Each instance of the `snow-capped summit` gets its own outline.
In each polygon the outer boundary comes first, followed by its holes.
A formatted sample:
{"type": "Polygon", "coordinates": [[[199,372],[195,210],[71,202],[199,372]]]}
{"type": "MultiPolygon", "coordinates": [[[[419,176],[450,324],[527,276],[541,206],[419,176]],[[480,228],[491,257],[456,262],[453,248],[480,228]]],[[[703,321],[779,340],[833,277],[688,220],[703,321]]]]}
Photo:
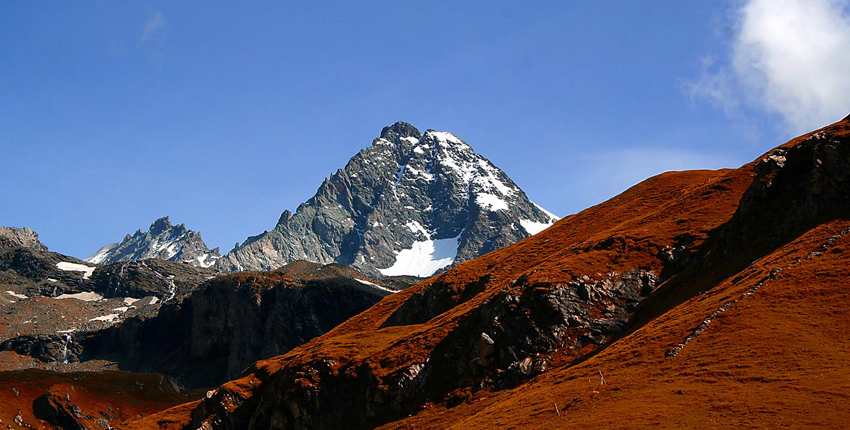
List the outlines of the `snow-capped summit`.
{"type": "Polygon", "coordinates": [[[218,248],[210,250],[203,241],[200,233],[187,229],[184,224],[172,225],[167,216],[156,220],[145,233],[138,229],[132,236],[127,234],[121,242],[108,245],[103,247],[85,261],[97,264],[105,264],[120,261],[154,258],[187,263],[204,268],[211,267],[220,257],[218,248]]]}
{"type": "Polygon", "coordinates": [[[323,263],[334,262],[349,265],[368,274],[428,276],[453,264],[472,259],[541,231],[559,218],[530,201],[525,194],[506,174],[452,133],[429,130],[423,134],[410,124],[399,122],[383,129],[379,137],[349,160],[346,166],[324,181],[313,198],[298,207],[294,214],[284,213],[273,230],[248,239],[216,263],[222,270],[270,270],[299,259],[323,263]]]}

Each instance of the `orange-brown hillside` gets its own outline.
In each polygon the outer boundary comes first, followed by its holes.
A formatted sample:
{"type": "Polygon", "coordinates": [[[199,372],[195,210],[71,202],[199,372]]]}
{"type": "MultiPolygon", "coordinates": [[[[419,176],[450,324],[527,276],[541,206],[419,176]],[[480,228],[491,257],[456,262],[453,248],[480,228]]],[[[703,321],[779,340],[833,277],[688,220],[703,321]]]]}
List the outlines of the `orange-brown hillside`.
{"type": "Polygon", "coordinates": [[[839,427],[850,418],[850,358],[847,354],[850,297],[846,290],[850,195],[850,118],[819,131],[801,136],[740,169],[668,173],[649,179],[607,202],[566,218],[542,233],[459,266],[442,275],[387,298],[332,331],[280,357],[258,362],[238,379],[210,392],[204,400],[129,423],[127,428],[170,428],[209,426],[216,428],[386,428],[572,427],[578,425],[631,428],[648,425],[712,428],[736,425],[774,427],[782,425],[839,427]]]}
{"type": "MultiPolygon", "coordinates": [[[[185,392],[170,378],[158,374],[136,373],[117,371],[83,372],[59,372],[37,369],[0,372],[0,425],[4,428],[52,428],[56,425],[66,428],[106,429],[117,423],[137,418],[187,401],[193,397],[185,392]]],[[[13,361],[15,353],[5,352],[1,358],[13,361]]]]}

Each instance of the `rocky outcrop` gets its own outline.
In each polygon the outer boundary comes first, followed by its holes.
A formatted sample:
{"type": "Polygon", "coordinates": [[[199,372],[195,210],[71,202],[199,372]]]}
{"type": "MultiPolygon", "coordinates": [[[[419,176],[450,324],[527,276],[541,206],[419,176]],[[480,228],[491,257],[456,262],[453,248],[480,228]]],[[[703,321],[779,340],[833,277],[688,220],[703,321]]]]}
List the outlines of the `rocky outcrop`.
{"type": "MultiPolygon", "coordinates": [[[[26,243],[34,244],[26,240],[20,241],[0,241],[0,283],[4,286],[3,290],[10,290],[26,296],[42,295],[53,296],[65,293],[75,293],[92,289],[90,278],[96,267],[72,257],[48,251],[46,247],[37,243],[33,246],[22,246],[26,243]]],[[[38,236],[33,233],[24,237],[34,238],[38,236]]]]}
{"type": "Polygon", "coordinates": [[[21,355],[29,356],[44,362],[52,362],[67,363],[70,361],[79,361],[78,357],[82,353],[82,348],[80,344],[73,341],[73,333],[58,333],[54,334],[24,335],[0,343],[0,351],[14,351],[21,355]]]}
{"type": "Polygon", "coordinates": [[[172,375],[190,386],[210,386],[238,376],[244,369],[257,360],[281,354],[329,330],[354,315],[370,307],[395,289],[344,266],[294,262],[274,272],[226,275],[209,281],[197,292],[181,302],[164,305],[155,319],[125,321],[121,326],[97,333],[82,341],[86,359],[103,358],[118,362],[122,368],[139,371],[157,371],[172,375]]]}
{"type": "Polygon", "coordinates": [[[104,246],[90,257],[85,260],[95,264],[105,264],[123,261],[149,259],[159,259],[190,264],[197,267],[207,268],[213,266],[220,257],[218,248],[210,250],[203,241],[200,233],[187,229],[183,223],[176,226],[171,224],[168,217],[163,217],[152,223],[148,231],[144,232],[137,230],[132,236],[127,234],[121,242],[104,246]]]}
{"type": "Polygon", "coordinates": [[[94,290],[106,297],[129,297],[138,298],[150,296],[154,296],[165,302],[173,300],[180,300],[194,291],[205,281],[213,278],[219,272],[186,264],[156,259],[122,261],[101,266],[95,271],[91,278],[94,290]]]}
{"type": "MultiPolygon", "coordinates": [[[[755,179],[745,193],[733,218],[722,233],[717,248],[723,248],[725,255],[737,250],[728,243],[735,241],[758,243],[770,248],[806,230],[817,223],[840,216],[846,216],[850,210],[850,147],[847,135],[850,130],[850,122],[844,121],[826,129],[806,135],[771,151],[752,164],[755,179]]],[[[763,249],[752,249],[757,252],[763,249]]]]}
{"type": "Polygon", "coordinates": [[[400,122],[385,128],[371,146],[359,152],[320,186],[314,197],[298,207],[294,214],[285,211],[272,231],[249,238],[216,263],[223,270],[271,270],[298,259],[324,263],[336,263],[348,265],[370,275],[400,275],[429,276],[454,264],[469,260],[522,239],[547,227],[558,218],[533,203],[507,175],[454,134],[429,130],[423,134],[410,124],[400,122]]]}
{"type": "Polygon", "coordinates": [[[0,227],[0,247],[14,247],[18,246],[35,249],[39,251],[48,251],[47,247],[40,243],[37,233],[28,228],[4,227],[0,227]]]}
{"type": "Polygon", "coordinates": [[[534,375],[544,371],[556,350],[581,351],[587,346],[600,346],[627,328],[631,316],[640,301],[652,292],[656,285],[657,277],[651,272],[632,270],[625,273],[610,273],[597,281],[585,276],[563,284],[529,284],[522,278],[459,320],[457,327],[435,348],[428,363],[432,377],[429,383],[443,391],[453,383],[456,387],[486,387],[505,388],[512,387],[534,375]]]}

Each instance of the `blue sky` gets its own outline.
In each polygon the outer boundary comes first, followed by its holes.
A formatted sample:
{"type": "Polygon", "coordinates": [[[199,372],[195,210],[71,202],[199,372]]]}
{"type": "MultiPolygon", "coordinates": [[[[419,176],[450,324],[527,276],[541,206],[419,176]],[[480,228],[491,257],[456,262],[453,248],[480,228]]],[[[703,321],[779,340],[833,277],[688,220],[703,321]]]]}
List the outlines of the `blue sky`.
{"type": "Polygon", "coordinates": [[[850,111],[850,17],[846,0],[751,0],[730,2],[303,2],[245,2],[124,2],[0,3],[0,142],[4,161],[0,176],[0,225],[32,227],[51,250],[82,258],[165,215],[202,233],[207,245],[229,250],[235,242],[273,227],[283,209],[293,210],[314,193],[320,182],[378,135],[382,127],[402,119],[423,129],[451,130],[508,173],[533,200],[561,216],[573,213],[609,198],[649,176],[668,170],[737,167],[799,133],[839,120],[850,111]]]}

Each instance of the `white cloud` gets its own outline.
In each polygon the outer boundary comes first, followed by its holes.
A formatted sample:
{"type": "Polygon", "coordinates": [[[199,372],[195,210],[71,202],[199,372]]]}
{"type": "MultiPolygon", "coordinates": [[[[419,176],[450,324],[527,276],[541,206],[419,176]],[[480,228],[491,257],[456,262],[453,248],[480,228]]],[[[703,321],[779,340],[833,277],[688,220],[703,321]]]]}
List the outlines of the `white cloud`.
{"type": "Polygon", "coordinates": [[[850,0],[747,0],[732,14],[736,31],[731,43],[728,59],[720,64],[704,60],[705,71],[699,79],[688,84],[689,92],[695,97],[708,99],[728,113],[733,113],[745,106],[780,115],[793,133],[799,133],[820,127],[843,118],[850,110],[850,0]]]}
{"type": "Polygon", "coordinates": [[[148,18],[143,27],[141,38],[141,41],[146,41],[150,39],[158,32],[163,28],[165,24],[165,20],[162,13],[159,11],[155,11],[150,18],[148,18]]]}

